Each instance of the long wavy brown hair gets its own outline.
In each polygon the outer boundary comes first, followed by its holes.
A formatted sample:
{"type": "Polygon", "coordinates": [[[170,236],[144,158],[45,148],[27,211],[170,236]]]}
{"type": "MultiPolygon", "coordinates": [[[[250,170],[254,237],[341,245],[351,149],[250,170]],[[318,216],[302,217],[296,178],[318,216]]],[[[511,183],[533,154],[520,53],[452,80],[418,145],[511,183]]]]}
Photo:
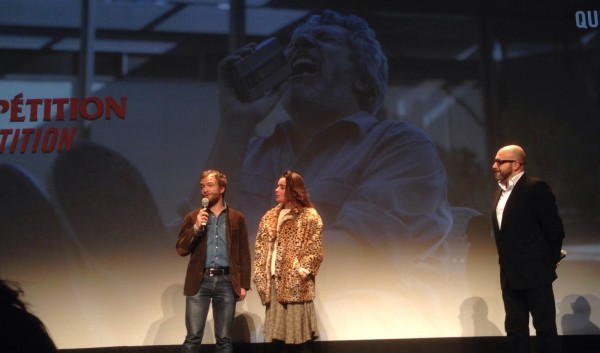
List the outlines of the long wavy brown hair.
{"type": "Polygon", "coordinates": [[[314,207],[312,202],[306,189],[304,181],[301,175],[297,173],[288,170],[281,175],[286,181],[286,186],[285,195],[287,200],[301,207],[314,207]]]}

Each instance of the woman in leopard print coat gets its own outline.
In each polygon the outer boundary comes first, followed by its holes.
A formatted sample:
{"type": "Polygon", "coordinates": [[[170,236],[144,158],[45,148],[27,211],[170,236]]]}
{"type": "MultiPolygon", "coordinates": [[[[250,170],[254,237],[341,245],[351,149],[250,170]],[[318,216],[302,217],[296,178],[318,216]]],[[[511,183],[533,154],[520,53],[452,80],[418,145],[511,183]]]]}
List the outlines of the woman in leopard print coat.
{"type": "Polygon", "coordinates": [[[265,324],[265,342],[279,341],[288,344],[300,344],[316,339],[318,335],[317,321],[313,301],[315,297],[315,278],[323,258],[322,220],[310,201],[302,178],[299,174],[288,171],[282,175],[275,191],[275,198],[279,205],[267,211],[260,222],[255,247],[254,280],[262,302],[266,307],[265,324]]]}

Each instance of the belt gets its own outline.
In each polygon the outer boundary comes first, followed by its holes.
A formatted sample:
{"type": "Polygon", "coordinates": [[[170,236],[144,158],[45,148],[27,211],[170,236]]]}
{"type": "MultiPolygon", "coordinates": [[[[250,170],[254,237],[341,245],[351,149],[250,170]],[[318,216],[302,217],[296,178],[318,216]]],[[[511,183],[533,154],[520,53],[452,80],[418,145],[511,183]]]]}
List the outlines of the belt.
{"type": "Polygon", "coordinates": [[[204,268],[203,273],[210,276],[215,276],[228,275],[229,273],[229,267],[226,267],[222,268],[204,268]]]}

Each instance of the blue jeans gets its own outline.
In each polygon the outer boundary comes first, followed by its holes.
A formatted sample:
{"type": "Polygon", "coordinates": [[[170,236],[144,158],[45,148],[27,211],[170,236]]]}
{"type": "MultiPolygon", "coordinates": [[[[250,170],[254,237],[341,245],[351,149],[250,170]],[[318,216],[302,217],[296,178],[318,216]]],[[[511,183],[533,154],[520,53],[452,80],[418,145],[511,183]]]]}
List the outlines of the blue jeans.
{"type": "Polygon", "coordinates": [[[182,353],[199,353],[209,309],[212,300],[215,339],[216,340],[215,353],[229,353],[233,352],[232,338],[232,329],[235,312],[236,299],[229,275],[214,276],[204,275],[199,291],[195,296],[186,296],[186,316],[185,320],[186,324],[187,334],[182,347],[182,353]]]}

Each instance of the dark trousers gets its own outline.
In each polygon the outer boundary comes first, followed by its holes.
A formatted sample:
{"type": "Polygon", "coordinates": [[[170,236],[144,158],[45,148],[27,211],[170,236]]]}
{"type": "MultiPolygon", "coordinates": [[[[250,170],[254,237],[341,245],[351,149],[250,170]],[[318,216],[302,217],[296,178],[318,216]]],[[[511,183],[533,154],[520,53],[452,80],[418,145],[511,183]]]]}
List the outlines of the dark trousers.
{"type": "Polygon", "coordinates": [[[533,325],[536,331],[537,351],[545,353],[561,353],[561,349],[557,334],[555,301],[553,292],[552,285],[549,285],[540,287],[516,290],[508,287],[503,289],[502,294],[506,314],[505,319],[505,329],[507,333],[509,346],[506,352],[517,353],[530,353],[529,313],[531,314],[533,325]]]}
{"type": "Polygon", "coordinates": [[[212,304],[214,321],[215,349],[215,353],[233,353],[232,330],[236,305],[236,299],[229,275],[212,276],[204,274],[200,289],[196,295],[186,297],[186,315],[185,320],[187,332],[182,348],[182,353],[199,353],[202,341],[209,308],[212,304]]]}

